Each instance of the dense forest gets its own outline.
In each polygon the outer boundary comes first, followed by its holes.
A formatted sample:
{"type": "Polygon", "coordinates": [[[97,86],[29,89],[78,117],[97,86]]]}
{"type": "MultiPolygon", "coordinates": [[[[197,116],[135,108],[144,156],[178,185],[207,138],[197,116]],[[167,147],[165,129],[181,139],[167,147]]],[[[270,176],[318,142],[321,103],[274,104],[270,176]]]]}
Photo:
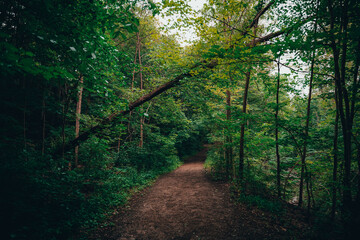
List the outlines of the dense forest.
{"type": "Polygon", "coordinates": [[[359,123],[360,1],[353,0],[204,0],[201,9],[192,8],[191,1],[183,0],[30,0],[0,0],[1,87],[0,106],[1,201],[2,239],[81,239],[109,217],[116,208],[123,205],[137,192],[152,184],[157,177],[178,168],[184,159],[200,150],[205,143],[211,146],[205,164],[206,171],[216,180],[229,182],[234,199],[268,209],[278,202],[292,204],[305,213],[312,228],[311,236],[324,239],[356,237],[360,222],[360,128],[359,123]],[[181,41],[181,36],[191,33],[196,36],[193,40],[181,41]]]}

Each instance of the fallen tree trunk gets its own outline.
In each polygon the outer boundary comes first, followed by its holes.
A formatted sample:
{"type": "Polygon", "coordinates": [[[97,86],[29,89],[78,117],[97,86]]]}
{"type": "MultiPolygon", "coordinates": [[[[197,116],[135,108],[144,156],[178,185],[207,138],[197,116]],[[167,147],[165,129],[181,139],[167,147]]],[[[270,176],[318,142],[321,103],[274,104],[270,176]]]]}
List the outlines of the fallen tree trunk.
{"type": "Polygon", "coordinates": [[[77,146],[82,142],[86,140],[92,135],[97,133],[104,129],[106,129],[108,124],[115,122],[118,119],[128,114],[137,107],[152,99],[160,94],[177,85],[185,78],[193,77],[192,70],[199,67],[207,69],[211,69],[218,65],[218,62],[215,60],[208,62],[204,61],[193,66],[190,70],[185,73],[179,75],[172,80],[166,83],[155,89],[149,93],[139,98],[133,102],[129,104],[128,109],[114,113],[102,120],[95,126],[87,130],[74,139],[65,144],[64,147],[58,147],[54,152],[55,157],[59,155],[63,152],[67,152],[71,150],[77,146]]]}
{"type": "MultiPolygon", "coordinates": [[[[68,152],[77,146],[82,142],[86,140],[92,135],[97,133],[104,129],[106,129],[108,124],[115,122],[119,118],[128,114],[134,109],[162,93],[175,86],[179,84],[182,79],[193,76],[192,71],[196,68],[201,67],[205,69],[212,69],[218,65],[217,59],[214,59],[210,61],[203,61],[195,65],[187,72],[179,75],[171,81],[168,82],[155,89],[149,93],[141,97],[135,101],[129,104],[128,109],[111,114],[110,116],[102,120],[101,120],[99,124],[87,130],[74,139],[65,144],[63,147],[59,147],[54,150],[54,155],[57,156],[64,152],[68,152]]],[[[291,32],[294,27],[273,33],[267,35],[254,40],[254,44],[262,43],[279,36],[285,33],[291,32]]],[[[257,13],[252,22],[246,29],[250,29],[253,25],[253,22],[255,22],[273,5],[274,1],[270,1],[268,5],[267,5],[257,13]]],[[[299,24],[303,24],[303,22],[299,24]]]]}

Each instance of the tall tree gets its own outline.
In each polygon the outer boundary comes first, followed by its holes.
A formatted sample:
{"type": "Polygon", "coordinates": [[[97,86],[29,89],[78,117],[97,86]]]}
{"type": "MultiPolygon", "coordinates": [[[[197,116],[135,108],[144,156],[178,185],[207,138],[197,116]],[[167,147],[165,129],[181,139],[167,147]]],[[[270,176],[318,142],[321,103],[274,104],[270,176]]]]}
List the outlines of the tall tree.
{"type": "Polygon", "coordinates": [[[335,77],[335,83],[337,91],[337,96],[338,108],[343,138],[344,150],[344,168],[343,183],[344,187],[343,194],[343,202],[345,211],[349,211],[352,203],[351,184],[352,140],[352,132],[356,110],[355,105],[357,101],[357,97],[359,82],[358,76],[360,60],[360,39],[356,33],[360,30],[360,25],[357,19],[359,19],[360,6],[358,2],[350,0],[339,1],[329,0],[322,3],[323,12],[326,12],[326,16],[320,24],[324,25],[323,30],[331,48],[333,57],[333,69],[335,77]]]}
{"type": "MultiPolygon", "coordinates": [[[[80,129],[80,124],[81,108],[82,102],[83,84],[83,75],[80,75],[79,80],[79,88],[77,96],[76,108],[75,117],[75,135],[76,139],[79,135],[80,129]]],[[[74,162],[75,167],[77,167],[79,163],[78,162],[78,158],[79,148],[77,145],[75,148],[75,164],[74,162]]],[[[69,167],[71,170],[71,165],[69,167]]]]}
{"type": "MultiPolygon", "coordinates": [[[[312,54],[310,68],[310,78],[308,96],[307,100],[306,120],[304,132],[304,140],[301,158],[301,172],[299,188],[299,201],[298,203],[300,207],[302,205],[303,197],[303,188],[304,174],[306,166],[307,143],[308,142],[309,134],[309,129],[311,114],[311,105],[313,86],[314,73],[315,57],[316,50],[314,45],[311,46],[312,52],[312,54]]],[[[314,28],[314,32],[316,36],[317,23],[317,20],[316,21],[315,19],[314,28]]],[[[310,198],[310,196],[307,197],[310,198]]]]}
{"type": "Polygon", "coordinates": [[[277,66],[278,74],[277,79],[276,96],[276,100],[275,119],[275,140],[276,156],[277,174],[276,178],[277,190],[277,195],[280,199],[281,197],[281,170],[279,144],[279,122],[278,124],[279,118],[279,103],[280,83],[280,56],[278,59],[277,66]]]}

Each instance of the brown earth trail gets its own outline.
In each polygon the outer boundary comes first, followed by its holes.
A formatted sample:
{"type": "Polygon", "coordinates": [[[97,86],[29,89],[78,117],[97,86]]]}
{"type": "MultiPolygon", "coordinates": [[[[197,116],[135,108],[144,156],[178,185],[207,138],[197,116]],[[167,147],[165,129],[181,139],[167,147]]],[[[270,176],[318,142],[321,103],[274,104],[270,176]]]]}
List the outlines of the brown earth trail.
{"type": "Polygon", "coordinates": [[[250,208],[241,204],[236,204],[231,201],[229,189],[229,184],[214,182],[207,178],[203,165],[206,155],[207,149],[203,149],[196,155],[188,159],[185,164],[174,171],[159,178],[154,185],[146,190],[143,195],[136,196],[130,203],[127,209],[123,211],[112,219],[115,225],[101,230],[96,234],[95,239],[139,240],[144,239],[208,239],[289,239],[287,229],[279,224],[272,216],[254,208],[250,208]]]}

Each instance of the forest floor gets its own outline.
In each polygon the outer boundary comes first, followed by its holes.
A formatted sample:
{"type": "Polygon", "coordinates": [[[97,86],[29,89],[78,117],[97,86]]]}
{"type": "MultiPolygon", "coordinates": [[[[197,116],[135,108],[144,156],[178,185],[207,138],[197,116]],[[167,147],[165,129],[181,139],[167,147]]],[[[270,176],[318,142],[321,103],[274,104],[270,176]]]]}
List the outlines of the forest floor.
{"type": "Polygon", "coordinates": [[[172,172],[164,175],[158,179],[154,185],[135,195],[126,206],[118,210],[110,220],[113,224],[100,228],[93,234],[92,239],[115,239],[119,240],[152,239],[185,239],[189,240],[202,239],[299,239],[306,238],[304,234],[310,228],[305,222],[304,217],[299,211],[293,210],[288,211],[280,217],[254,207],[232,200],[228,183],[214,182],[206,175],[203,164],[206,158],[207,148],[186,160],[184,165],[172,172]]]}

